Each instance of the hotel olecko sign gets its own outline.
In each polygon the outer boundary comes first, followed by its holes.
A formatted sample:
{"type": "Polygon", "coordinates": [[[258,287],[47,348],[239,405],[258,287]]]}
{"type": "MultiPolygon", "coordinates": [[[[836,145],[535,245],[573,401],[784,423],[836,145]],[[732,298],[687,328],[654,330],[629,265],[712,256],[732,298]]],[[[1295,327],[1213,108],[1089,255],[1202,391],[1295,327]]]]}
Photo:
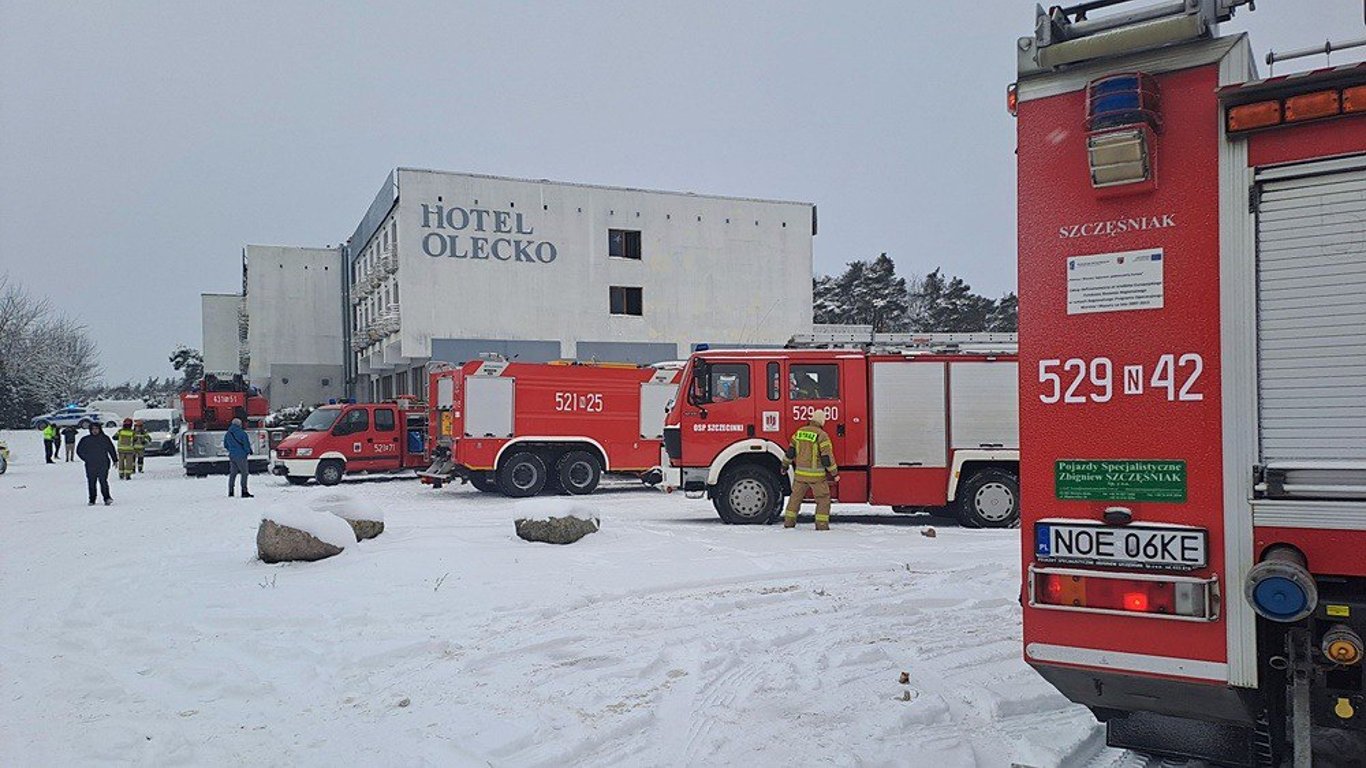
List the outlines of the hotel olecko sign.
{"type": "Polygon", "coordinates": [[[519,212],[474,208],[446,207],[439,204],[431,205],[423,203],[421,207],[421,229],[428,230],[422,237],[422,249],[426,255],[436,258],[440,257],[540,264],[551,264],[558,256],[556,245],[550,242],[531,239],[535,228],[526,225],[523,213],[519,212]]]}

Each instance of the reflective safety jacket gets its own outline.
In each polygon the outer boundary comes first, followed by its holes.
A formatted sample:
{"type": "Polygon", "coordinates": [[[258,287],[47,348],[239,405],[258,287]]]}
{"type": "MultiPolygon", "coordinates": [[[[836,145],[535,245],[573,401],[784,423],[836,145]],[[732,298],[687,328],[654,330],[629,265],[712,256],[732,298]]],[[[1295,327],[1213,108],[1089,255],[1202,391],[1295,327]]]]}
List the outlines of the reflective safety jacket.
{"type": "Polygon", "coordinates": [[[134,452],[136,441],[136,432],[131,428],[120,428],[116,434],[117,451],[120,453],[129,453],[134,452]]]}
{"type": "Polygon", "coordinates": [[[56,439],[58,434],[57,428],[53,424],[48,424],[43,428],[42,433],[45,441],[52,441],[56,439]]]}
{"type": "Polygon", "coordinates": [[[797,480],[824,480],[828,474],[833,475],[838,474],[838,468],[833,457],[831,440],[826,432],[820,427],[810,422],[793,433],[787,453],[788,460],[793,464],[797,480]]]}
{"type": "Polygon", "coordinates": [[[134,448],[138,450],[144,450],[152,441],[150,434],[144,429],[140,429],[134,428],[133,442],[134,448]]]}

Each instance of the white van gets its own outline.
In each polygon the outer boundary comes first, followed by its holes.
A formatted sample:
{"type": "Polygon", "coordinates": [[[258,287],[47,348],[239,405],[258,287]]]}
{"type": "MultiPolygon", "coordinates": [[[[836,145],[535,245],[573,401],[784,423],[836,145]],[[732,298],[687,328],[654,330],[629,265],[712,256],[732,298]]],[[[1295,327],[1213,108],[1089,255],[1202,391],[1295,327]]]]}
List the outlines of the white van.
{"type": "Polygon", "coordinates": [[[132,418],[136,421],[141,420],[151,439],[146,451],[148,455],[175,455],[178,451],[178,436],[181,426],[181,415],[173,408],[144,408],[134,411],[132,418]]]}

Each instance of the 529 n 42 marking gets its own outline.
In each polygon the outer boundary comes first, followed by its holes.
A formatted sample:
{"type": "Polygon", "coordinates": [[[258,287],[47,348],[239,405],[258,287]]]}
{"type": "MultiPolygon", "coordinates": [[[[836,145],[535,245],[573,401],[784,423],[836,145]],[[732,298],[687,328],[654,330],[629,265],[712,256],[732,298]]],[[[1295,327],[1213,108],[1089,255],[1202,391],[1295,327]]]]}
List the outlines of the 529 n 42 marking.
{"type": "Polygon", "coordinates": [[[1159,355],[1149,377],[1143,364],[1123,364],[1118,385],[1115,380],[1116,365],[1107,357],[1039,360],[1038,381],[1044,387],[1038,398],[1045,404],[1109,403],[1116,395],[1131,396],[1144,396],[1149,390],[1164,393],[1167,401],[1188,402],[1202,401],[1204,396],[1197,386],[1203,371],[1203,357],[1197,353],[1159,355]]]}

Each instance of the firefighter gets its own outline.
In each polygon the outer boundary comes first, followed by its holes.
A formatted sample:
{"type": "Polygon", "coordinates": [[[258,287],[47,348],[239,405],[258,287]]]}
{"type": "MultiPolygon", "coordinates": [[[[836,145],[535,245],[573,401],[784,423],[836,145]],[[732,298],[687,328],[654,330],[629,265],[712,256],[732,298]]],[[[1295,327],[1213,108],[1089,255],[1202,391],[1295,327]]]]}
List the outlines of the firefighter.
{"type": "Polygon", "coordinates": [[[145,428],[145,423],[141,420],[135,420],[133,424],[134,430],[133,442],[135,458],[135,467],[137,473],[143,473],[144,469],[144,461],[146,449],[151,442],[151,437],[145,428]]]}
{"type": "Polygon", "coordinates": [[[815,409],[808,424],[798,429],[793,435],[784,460],[784,468],[793,467],[794,475],[791,494],[786,507],[784,517],[784,528],[795,528],[800,506],[809,488],[816,501],[815,530],[829,530],[829,520],[831,497],[828,479],[838,482],[838,468],[833,457],[831,440],[823,428],[826,421],[825,412],[815,409]]]}
{"type": "Polygon", "coordinates": [[[131,417],[123,420],[122,428],[116,433],[115,440],[117,447],[119,477],[123,480],[131,479],[136,466],[135,444],[136,438],[131,417]]]}

